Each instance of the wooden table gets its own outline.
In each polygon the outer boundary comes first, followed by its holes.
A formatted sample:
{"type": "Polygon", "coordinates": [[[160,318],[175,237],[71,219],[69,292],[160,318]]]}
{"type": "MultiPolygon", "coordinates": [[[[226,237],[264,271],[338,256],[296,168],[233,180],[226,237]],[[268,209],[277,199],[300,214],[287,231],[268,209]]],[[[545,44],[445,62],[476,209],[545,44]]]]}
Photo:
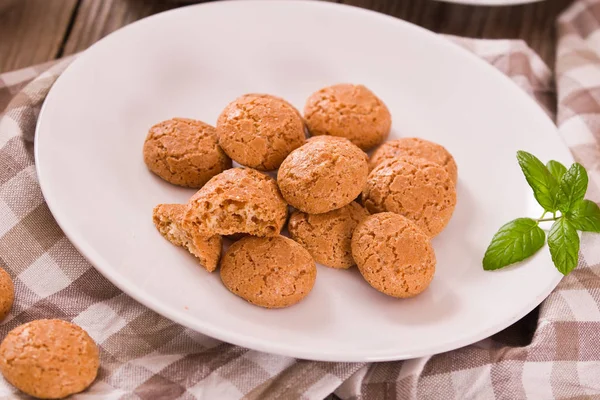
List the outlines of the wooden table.
{"type": "MultiPolygon", "coordinates": [[[[0,0],[0,72],[17,69],[43,62],[81,51],[109,33],[138,19],[169,9],[181,6],[188,2],[162,0],[0,0]]],[[[477,7],[445,3],[432,0],[338,0],[338,2],[376,10],[417,24],[436,32],[478,38],[523,38],[549,65],[553,66],[556,43],[555,21],[558,14],[570,4],[573,0],[545,0],[537,3],[506,7],[477,7]]]]}

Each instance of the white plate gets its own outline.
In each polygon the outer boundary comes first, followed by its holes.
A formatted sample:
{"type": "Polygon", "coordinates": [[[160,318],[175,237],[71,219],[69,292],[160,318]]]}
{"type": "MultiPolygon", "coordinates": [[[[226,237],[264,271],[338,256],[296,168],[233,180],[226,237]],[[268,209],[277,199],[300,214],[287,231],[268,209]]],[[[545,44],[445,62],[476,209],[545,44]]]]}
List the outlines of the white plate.
{"type": "Polygon", "coordinates": [[[516,163],[515,151],[526,149],[545,159],[571,160],[550,119],[517,86],[481,60],[433,33],[399,20],[357,8],[317,2],[242,2],[209,3],[171,11],[139,21],[105,38],[78,58],[54,85],[44,105],[37,130],[36,159],[41,185],[50,209],[71,241],[108,279],[132,297],[174,321],[226,341],[259,350],[310,359],[355,361],[404,359],[446,351],[478,341],[510,325],[538,305],[560,280],[545,249],[524,265],[496,272],[483,272],[480,260],[492,235],[502,224],[515,217],[540,214],[516,163]],[[439,263],[434,281],[424,294],[406,301],[383,296],[362,280],[356,269],[341,271],[319,266],[317,282],[312,293],[301,303],[283,311],[256,308],[226,291],[216,274],[205,273],[186,252],[167,243],[152,226],[151,210],[158,203],[185,202],[192,192],[165,183],[146,170],[140,151],[150,125],[178,115],[214,123],[221,109],[238,95],[249,92],[265,92],[282,96],[300,108],[311,92],[335,82],[365,83],[387,103],[393,115],[393,137],[418,136],[442,143],[455,155],[459,168],[458,205],[448,229],[433,241],[439,263]]]}

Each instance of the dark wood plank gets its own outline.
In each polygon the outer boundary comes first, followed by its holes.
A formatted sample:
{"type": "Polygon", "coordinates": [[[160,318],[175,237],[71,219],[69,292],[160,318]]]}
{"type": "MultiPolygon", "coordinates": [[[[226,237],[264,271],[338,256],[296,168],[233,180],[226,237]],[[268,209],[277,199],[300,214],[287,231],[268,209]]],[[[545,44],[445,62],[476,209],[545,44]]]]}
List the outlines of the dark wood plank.
{"type": "Polygon", "coordinates": [[[180,6],[182,4],[174,1],[131,0],[80,0],[81,2],[71,31],[64,48],[64,55],[72,54],[81,51],[85,49],[103,37],[119,28],[144,17],[173,8],[180,6]]]}
{"type": "Polygon", "coordinates": [[[0,72],[17,69],[51,60],[57,56],[70,21],[77,4],[77,0],[16,0],[9,3],[0,10],[0,72]]]}
{"type": "Polygon", "coordinates": [[[573,0],[547,0],[529,4],[514,6],[490,7],[478,7],[433,1],[417,0],[342,0],[343,3],[370,9],[397,17],[419,25],[436,32],[468,37],[498,39],[502,38],[519,39],[525,40],[551,67],[554,62],[556,41],[554,25],[557,17],[573,0]]]}
{"type": "MultiPolygon", "coordinates": [[[[80,0],[77,8],[77,0],[11,0],[15,3],[5,11],[0,13],[0,54],[0,72],[49,60],[58,55],[67,55],[81,51],[111,32],[138,19],[191,2],[189,1],[141,0],[80,0]],[[71,15],[74,19],[69,32],[68,28],[71,15]]],[[[475,7],[428,0],[336,0],[341,2],[382,12],[414,23],[436,32],[476,38],[516,38],[525,40],[551,67],[554,62],[556,40],[554,26],[557,17],[573,0],[547,0],[527,5],[504,7],[475,7]]]]}

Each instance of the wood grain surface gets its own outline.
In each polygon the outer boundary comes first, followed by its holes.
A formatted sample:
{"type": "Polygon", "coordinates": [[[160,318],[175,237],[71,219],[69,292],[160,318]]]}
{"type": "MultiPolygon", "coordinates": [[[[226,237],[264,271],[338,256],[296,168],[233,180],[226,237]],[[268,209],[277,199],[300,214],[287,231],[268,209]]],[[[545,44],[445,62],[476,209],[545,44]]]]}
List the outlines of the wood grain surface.
{"type": "MultiPolygon", "coordinates": [[[[0,72],[12,70],[47,61],[83,50],[104,36],[129,23],[153,14],[190,3],[190,1],[142,0],[0,0],[0,72]]],[[[573,0],[546,0],[524,5],[496,7],[479,7],[446,3],[433,0],[338,0],[337,2],[370,9],[403,19],[440,33],[479,38],[516,38],[525,40],[551,67],[554,62],[556,39],[554,26],[558,14],[570,4],[573,0]]]]}
{"type": "Polygon", "coordinates": [[[78,0],[50,1],[40,0],[20,0],[14,1],[0,0],[0,51],[0,72],[25,67],[54,59],[59,53],[70,22],[75,10],[78,0]]]}

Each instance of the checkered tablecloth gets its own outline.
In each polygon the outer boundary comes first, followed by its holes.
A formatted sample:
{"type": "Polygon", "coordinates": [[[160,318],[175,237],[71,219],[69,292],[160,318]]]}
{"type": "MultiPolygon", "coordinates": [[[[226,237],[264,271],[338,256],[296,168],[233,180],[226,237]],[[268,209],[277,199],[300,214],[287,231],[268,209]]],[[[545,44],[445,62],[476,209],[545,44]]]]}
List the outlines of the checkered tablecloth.
{"type": "MultiPolygon", "coordinates": [[[[132,300],[105,279],[77,252],[58,227],[42,197],[35,172],[33,146],[36,119],[41,105],[50,87],[71,60],[65,60],[0,75],[0,264],[15,280],[16,302],[10,315],[0,326],[0,338],[19,324],[38,318],[61,318],[75,322],[88,331],[101,349],[101,369],[97,380],[89,390],[76,397],[84,399],[190,399],[194,398],[225,399],[321,399],[333,392],[342,399],[405,399],[412,398],[477,399],[539,399],[600,397],[600,235],[583,235],[579,267],[560,284],[538,309],[511,327],[489,339],[452,352],[408,361],[371,364],[313,362],[266,354],[223,343],[173,323],[132,300]]],[[[551,70],[521,41],[486,41],[450,38],[483,58],[507,75],[533,97],[553,117],[557,108],[560,133],[578,161],[585,165],[590,174],[589,198],[600,201],[600,23],[600,0],[575,2],[560,18],[555,84],[551,70]]],[[[0,379],[0,398],[13,398],[21,396],[8,384],[0,379]]]]}

